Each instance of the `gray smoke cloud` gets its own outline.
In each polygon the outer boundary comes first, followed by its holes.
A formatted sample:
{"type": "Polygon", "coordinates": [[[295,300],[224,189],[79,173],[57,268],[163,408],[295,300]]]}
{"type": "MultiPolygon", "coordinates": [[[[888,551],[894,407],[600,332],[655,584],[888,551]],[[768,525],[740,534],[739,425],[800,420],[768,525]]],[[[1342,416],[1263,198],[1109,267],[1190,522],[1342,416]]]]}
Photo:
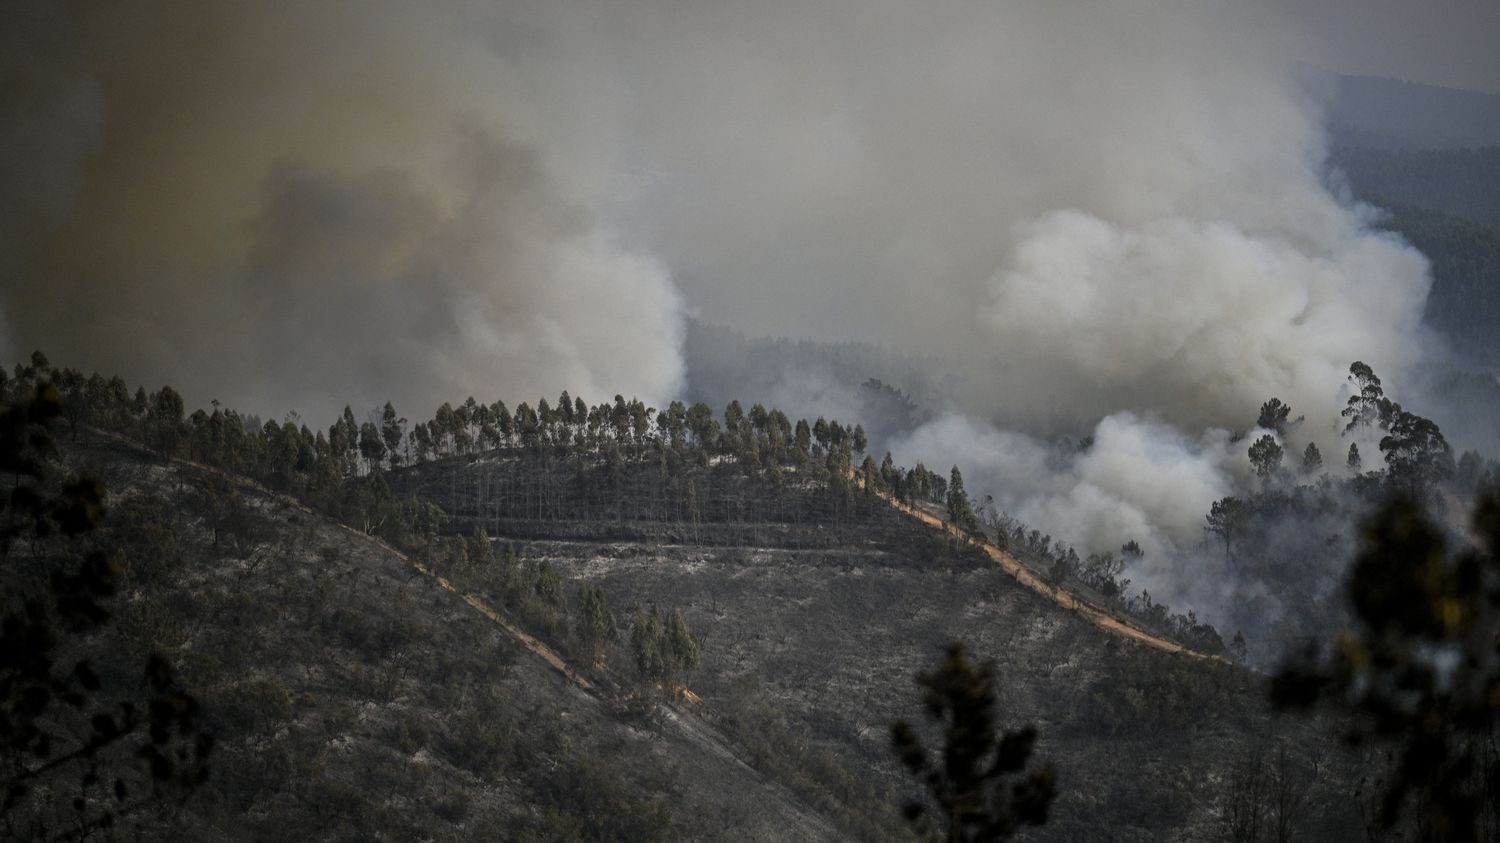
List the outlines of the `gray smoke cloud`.
{"type": "MultiPolygon", "coordinates": [[[[1297,82],[1297,64],[1310,47],[1296,20],[1270,4],[1154,0],[1132,4],[996,3],[907,8],[891,4],[825,5],[774,14],[684,9],[667,27],[692,49],[665,49],[624,19],[614,29],[619,60],[653,92],[634,98],[643,162],[619,188],[654,209],[637,228],[681,274],[685,291],[707,316],[755,332],[871,339],[957,363],[956,414],[890,443],[901,461],[969,469],[971,491],[995,493],[1000,507],[1088,553],[1139,540],[1149,551],[1134,581],[1180,608],[1217,618],[1234,595],[1204,540],[1203,517],[1213,500],[1251,488],[1245,442],[1232,443],[1230,432],[1250,427],[1260,403],[1275,395],[1308,416],[1289,451],[1315,440],[1334,463],[1347,445],[1338,435],[1339,392],[1351,361],[1366,360],[1391,383],[1407,385],[1441,353],[1419,323],[1430,282],[1425,259],[1401,241],[1371,229],[1371,213],[1331,190],[1319,107],[1297,82]],[[1077,458],[1060,458],[1037,438],[1061,425],[1093,434],[1094,446],[1077,458]],[[708,54],[722,74],[692,73],[708,54]]],[[[805,375],[789,372],[783,391],[794,395],[805,375]]]]}
{"type": "Polygon", "coordinates": [[[1064,417],[1086,422],[1125,408],[1191,427],[1231,424],[1271,393],[1307,405],[1356,356],[1399,380],[1423,355],[1417,320],[1427,281],[1420,255],[1366,229],[1362,214],[1325,189],[1319,112],[1294,81],[1307,35],[1273,4],[1155,0],[1121,4],[951,2],[935,7],[829,0],[815,4],[511,3],[415,8],[396,3],[8,6],[6,118],[0,160],[11,180],[3,213],[13,346],[47,345],[90,366],[110,361],[147,375],[310,408],[332,390],[374,401],[387,392],[424,402],[465,392],[626,391],[661,400],[679,386],[682,298],[704,317],[751,333],[865,339],[964,364],[974,376],[963,405],[1031,426],[1064,417]]]}
{"type": "MultiPolygon", "coordinates": [[[[685,313],[757,334],[871,341],[943,364],[957,412],[986,421],[939,420],[895,444],[908,461],[994,463],[986,482],[1012,513],[1084,546],[1147,541],[1162,566],[1191,544],[1209,502],[1244,485],[1243,456],[1226,442],[1274,394],[1310,416],[1302,433],[1337,454],[1335,392],[1355,358],[1402,384],[1439,353],[1419,325],[1429,281],[1424,259],[1330,187],[1319,107],[1298,84],[1297,62],[1319,55],[1300,4],[1230,0],[1139,0],[1126,4],[1021,0],[916,4],[879,0],[725,4],[649,0],[637,3],[565,2],[120,4],[8,5],[1,12],[0,259],[12,347],[46,346],[56,358],[185,385],[192,396],[315,412],[392,397],[419,410],[464,395],[636,394],[659,403],[680,389],[685,313]],[[1031,434],[1061,426],[1094,431],[1093,450],[1059,464],[1031,434]]],[[[808,374],[791,373],[769,399],[822,408],[833,394],[808,374]]]]}
{"type": "MultiPolygon", "coordinates": [[[[952,363],[954,412],[889,443],[901,462],[965,468],[971,492],[994,494],[1000,508],[1088,553],[1138,540],[1148,552],[1132,579],[1160,598],[1218,621],[1244,593],[1205,541],[1203,516],[1216,499],[1252,488],[1246,446],[1229,433],[1250,427],[1262,402],[1275,395],[1308,417],[1287,446],[1294,456],[1311,440],[1336,464],[1347,444],[1338,434],[1339,391],[1352,360],[1368,361],[1390,384],[1411,385],[1420,369],[1441,355],[1419,323],[1430,282],[1424,257],[1395,238],[1371,230],[1371,214],[1331,189],[1320,109],[1298,82],[1297,62],[1315,48],[1295,18],[1270,3],[1148,1],[1128,4],[958,3],[933,7],[824,3],[792,10],[683,9],[667,27],[687,49],[664,49],[629,18],[612,27],[616,56],[652,92],[633,99],[643,161],[618,188],[654,209],[635,223],[680,275],[686,294],[708,317],[760,333],[872,339],[952,363]],[[1094,438],[1083,455],[1058,455],[1043,439],[1060,429],[1094,438]]],[[[791,371],[779,392],[799,396],[809,376],[791,371]]]]}
{"type": "MultiPolygon", "coordinates": [[[[0,299],[10,349],[45,348],[54,359],[182,388],[195,403],[215,397],[257,412],[325,417],[347,402],[364,408],[390,397],[413,415],[470,394],[514,401],[567,389],[599,401],[619,391],[657,401],[680,388],[683,304],[666,267],[640,245],[623,243],[575,188],[590,156],[607,154],[608,140],[545,115],[552,91],[551,59],[535,62],[518,43],[544,47],[553,36],[543,15],[522,13],[528,32],[506,26],[505,10],[459,7],[433,12],[398,3],[124,4],[8,4],[0,14],[0,114],[0,248],[6,280],[0,299]]],[[[581,102],[563,97],[562,113],[581,102]]]]}
{"type": "MultiPolygon", "coordinates": [[[[1103,418],[1092,430],[1087,448],[1065,447],[957,414],[946,415],[892,441],[893,456],[909,464],[924,460],[933,468],[961,465],[971,495],[992,494],[996,510],[1073,547],[1081,554],[1119,553],[1125,541],[1137,542],[1144,554],[1127,573],[1133,593],[1143,589],[1178,612],[1191,610],[1226,631],[1243,630],[1274,656],[1281,603],[1265,583],[1231,565],[1205,526],[1205,515],[1215,500],[1248,492],[1258,484],[1248,460],[1248,443],[1272,431],[1253,429],[1244,438],[1218,427],[1191,434],[1160,420],[1122,411],[1103,418]]],[[[1287,451],[1288,471],[1300,482],[1316,484],[1320,477],[1343,474],[1341,455],[1348,442],[1332,431],[1307,431],[1299,427],[1291,436],[1276,437],[1287,451]],[[1328,458],[1322,470],[1303,476],[1296,468],[1298,454],[1308,441],[1317,441],[1328,458]]],[[[1324,569],[1322,598],[1336,586],[1345,559],[1333,554],[1317,561],[1324,569]]],[[[1369,437],[1358,442],[1365,454],[1380,453],[1369,437]]],[[[1347,538],[1349,524],[1338,524],[1347,538]]]]}

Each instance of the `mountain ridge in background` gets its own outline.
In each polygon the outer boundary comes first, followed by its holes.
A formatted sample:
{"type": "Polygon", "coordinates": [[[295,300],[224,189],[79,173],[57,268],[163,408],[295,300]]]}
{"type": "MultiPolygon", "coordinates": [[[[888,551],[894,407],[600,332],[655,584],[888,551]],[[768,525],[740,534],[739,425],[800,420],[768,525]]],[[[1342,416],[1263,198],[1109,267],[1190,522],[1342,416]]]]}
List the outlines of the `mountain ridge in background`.
{"type": "Polygon", "coordinates": [[[1326,120],[1337,143],[1393,150],[1444,149],[1500,145],[1500,95],[1371,76],[1331,75],[1313,84],[1325,89],[1326,120]]]}

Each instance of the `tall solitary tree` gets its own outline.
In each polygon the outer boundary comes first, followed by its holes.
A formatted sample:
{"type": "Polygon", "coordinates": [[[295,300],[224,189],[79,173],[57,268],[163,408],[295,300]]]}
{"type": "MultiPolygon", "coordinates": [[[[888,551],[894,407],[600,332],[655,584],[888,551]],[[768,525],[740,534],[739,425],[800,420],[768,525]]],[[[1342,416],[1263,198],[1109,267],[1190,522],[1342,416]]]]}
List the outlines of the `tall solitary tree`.
{"type": "Polygon", "coordinates": [[[996,712],[995,672],[993,662],[973,665],[959,642],[951,642],[937,671],[917,674],[927,717],[942,734],[942,745],[934,752],[925,746],[916,727],[906,721],[897,721],[891,727],[892,745],[902,765],[923,784],[926,794],[904,805],[904,814],[919,836],[936,841],[1009,841],[1023,826],[1044,824],[1055,793],[1054,774],[1048,765],[1027,772],[1038,734],[1032,725],[1013,731],[1001,731],[996,712]]]}
{"type": "Polygon", "coordinates": [[[1291,425],[1301,422],[1301,417],[1295,422],[1288,421],[1292,409],[1278,398],[1273,397],[1263,404],[1260,409],[1257,421],[1257,427],[1275,432],[1279,436],[1284,437],[1291,425]]]}
{"type": "Polygon", "coordinates": [[[400,448],[403,437],[403,428],[406,423],[406,419],[398,417],[392,403],[388,401],[384,406],[382,411],[381,436],[392,466],[399,464],[401,452],[400,448]]]}
{"type": "Polygon", "coordinates": [[[949,522],[963,530],[972,530],[978,527],[978,521],[973,511],[964,487],[961,472],[955,464],[951,470],[947,490],[946,500],[949,522]]]}
{"type": "Polygon", "coordinates": [[[1280,471],[1284,454],[1283,448],[1276,440],[1274,436],[1267,434],[1256,440],[1249,448],[1249,457],[1253,470],[1263,483],[1269,483],[1277,476],[1280,471]]]}
{"type": "Polygon", "coordinates": [[[1248,507],[1243,500],[1230,496],[1212,503],[1210,512],[1206,517],[1206,529],[1212,534],[1219,536],[1224,546],[1226,563],[1233,564],[1233,554],[1234,544],[1246,528],[1249,515],[1248,507]]]}
{"type": "Polygon", "coordinates": [[[601,588],[595,584],[581,587],[578,593],[579,602],[574,619],[574,636],[584,654],[591,664],[597,664],[602,658],[605,646],[619,637],[615,617],[601,588]]]}
{"type": "Polygon", "coordinates": [[[1346,434],[1360,427],[1374,424],[1386,428],[1394,405],[1385,395],[1381,381],[1368,364],[1357,361],[1351,364],[1349,379],[1354,391],[1340,414],[1349,420],[1344,429],[1346,434]]]}

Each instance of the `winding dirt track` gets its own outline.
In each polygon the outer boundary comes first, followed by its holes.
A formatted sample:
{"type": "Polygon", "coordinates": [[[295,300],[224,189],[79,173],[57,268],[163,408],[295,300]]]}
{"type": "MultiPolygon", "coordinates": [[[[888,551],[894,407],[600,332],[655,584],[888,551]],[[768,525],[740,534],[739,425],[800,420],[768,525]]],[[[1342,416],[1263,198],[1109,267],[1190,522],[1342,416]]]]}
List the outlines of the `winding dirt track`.
{"type": "MultiPolygon", "coordinates": [[[[979,540],[949,524],[937,516],[905,503],[884,491],[877,490],[876,495],[890,507],[950,536],[978,547],[993,561],[1022,585],[1081,617],[1105,632],[1164,652],[1180,654],[1203,661],[1230,664],[1224,657],[1204,653],[1137,628],[1062,588],[1046,582],[1012,555],[991,542],[979,540]]],[[[855,476],[856,483],[863,479],[855,476]]]]}

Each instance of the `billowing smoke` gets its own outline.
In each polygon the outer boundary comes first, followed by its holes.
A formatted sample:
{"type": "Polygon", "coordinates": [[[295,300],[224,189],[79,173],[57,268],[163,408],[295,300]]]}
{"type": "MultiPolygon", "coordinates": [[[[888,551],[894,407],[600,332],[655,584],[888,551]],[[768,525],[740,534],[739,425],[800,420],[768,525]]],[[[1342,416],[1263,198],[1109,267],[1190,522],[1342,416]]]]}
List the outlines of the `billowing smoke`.
{"type": "Polygon", "coordinates": [[[1277,618],[1236,619],[1235,626],[1225,624],[1237,600],[1252,583],[1240,582],[1204,532],[1204,514],[1214,501],[1237,492],[1247,474],[1242,442],[1232,443],[1230,433],[1215,428],[1193,437],[1165,424],[1124,412],[1103,419],[1083,446],[1070,440],[1050,442],[957,415],[943,416],[892,442],[893,456],[907,464],[922,462],[941,472],[951,465],[960,465],[971,497],[1004,517],[1076,550],[1080,554],[1119,553],[1126,542],[1135,541],[1143,553],[1126,573],[1132,595],[1145,591],[1175,611],[1193,610],[1230,631],[1242,628],[1256,637],[1277,618]]]}
{"type": "MultiPolygon", "coordinates": [[[[1131,4],[1017,3],[945,4],[940,8],[828,2],[792,11],[681,10],[666,28],[684,48],[663,48],[634,17],[617,22],[616,56],[645,89],[634,98],[642,161],[620,187],[652,208],[634,223],[682,276],[685,293],[707,317],[759,333],[875,340],[949,362],[961,376],[950,394],[956,413],[890,442],[900,461],[966,468],[971,492],[995,494],[998,507],[1088,554],[1140,541],[1147,553],[1133,580],[1159,598],[1217,620],[1241,593],[1203,531],[1212,501],[1253,488],[1244,441],[1230,436],[1253,425],[1260,404],[1275,395],[1308,417],[1286,444],[1290,463],[1312,441],[1337,465],[1344,451],[1337,415],[1348,365],[1358,358],[1409,391],[1435,352],[1419,321],[1430,282],[1422,255],[1372,228],[1369,213],[1332,190],[1319,108],[1298,83],[1297,59],[1317,50],[1273,4],[1149,0],[1131,4]],[[1061,429],[1094,441],[1083,453],[1059,454],[1045,441],[1061,429]]],[[[801,370],[786,372],[779,392],[796,396],[809,377],[801,370]]]]}
{"type": "Polygon", "coordinates": [[[625,223],[672,265],[689,300],[705,318],[758,334],[876,341],[958,364],[968,384],[953,397],[964,409],[1030,429],[1051,428],[1060,419],[1083,425],[1125,408],[1187,427],[1240,426],[1270,394],[1302,407],[1322,406],[1352,360],[1364,359],[1394,382],[1406,382],[1428,350],[1418,322],[1429,284],[1423,257],[1400,242],[1370,230],[1366,213],[1329,190],[1319,108],[1298,83],[1297,60],[1313,48],[1276,4],[1158,0],[1127,4],[956,2],[940,7],[830,0],[809,5],[639,7],[579,36],[615,63],[627,85],[630,165],[616,172],[611,197],[640,212],[625,223]]]}
{"type": "MultiPolygon", "coordinates": [[[[538,112],[549,96],[546,63],[517,61],[513,50],[489,40],[511,32],[499,10],[455,9],[437,13],[398,3],[8,4],[0,16],[0,179],[0,251],[8,351],[45,348],[55,360],[182,388],[196,404],[218,397],[237,407],[278,415],[293,407],[316,420],[349,402],[362,410],[390,397],[413,415],[471,394],[514,401],[567,389],[598,401],[619,392],[661,401],[681,386],[682,304],[665,266],[639,247],[621,243],[572,179],[609,141],[579,130],[557,145],[557,119],[538,112]]],[[[531,14],[538,45],[555,37],[531,14]]]]}
{"type": "MultiPolygon", "coordinates": [[[[186,385],[190,395],[317,412],[391,397],[423,408],[456,397],[635,393],[657,402],[679,390],[684,313],[755,334],[866,341],[936,361],[954,410],[986,422],[940,420],[895,443],[903,460],[972,466],[1008,511],[1088,550],[1134,538],[1153,550],[1137,581],[1169,582],[1168,564],[1199,539],[1207,504],[1245,484],[1243,445],[1228,442],[1272,395],[1309,416],[1297,436],[1337,455],[1336,396],[1350,361],[1365,360],[1393,384],[1408,384],[1434,353],[1418,322],[1429,283],[1424,259],[1330,189],[1319,109],[1298,84],[1297,61],[1320,52],[1290,15],[1299,4],[1234,0],[1140,0],[1136,2],[820,0],[814,3],[512,2],[489,4],[316,3],[7,5],[0,16],[0,268],[12,350],[46,347],[63,360],[186,385]],[[1060,458],[1034,437],[1060,428],[1093,433],[1092,449],[1060,458]]],[[[791,372],[757,401],[832,405],[817,373],[791,372]]],[[[754,382],[730,377],[706,395],[754,382]]]]}
{"type": "Polygon", "coordinates": [[[1380,370],[1408,377],[1425,350],[1420,318],[1428,287],[1423,257],[1400,242],[1360,230],[1352,213],[1327,238],[1301,241],[1292,207],[1284,231],[1256,235],[1230,210],[1203,220],[1174,217],[1119,224],[1080,211],[1057,211],[1026,227],[1009,263],[992,278],[988,319],[1005,354],[1034,360],[1057,379],[1055,390],[1076,390],[1077,403],[1097,414],[1127,406],[1153,410],[1187,425],[1247,424],[1261,401],[1274,396],[1319,413],[1323,422],[1351,361],[1365,357],[1380,370]]]}
{"type": "Polygon", "coordinates": [[[1168,426],[1123,413],[1102,420],[1089,447],[1077,454],[1065,453],[1024,434],[1003,431],[950,415],[922,427],[897,444],[897,453],[910,462],[930,458],[939,468],[958,463],[996,498],[996,507],[1027,523],[1062,530],[1082,547],[1116,550],[1125,538],[1141,542],[1149,558],[1161,559],[1164,550],[1194,544],[1201,539],[1204,505],[1233,491],[1230,473],[1238,457],[1225,432],[1216,430],[1193,439],[1168,426]]]}
{"type": "Polygon", "coordinates": [[[13,345],[54,347],[57,357],[313,410],[323,396],[441,398],[464,392],[625,391],[660,400],[678,385],[681,310],[668,271],[701,316],[757,334],[868,340],[963,364],[974,373],[962,406],[1032,425],[1136,409],[1185,426],[1233,425],[1270,393],[1306,406],[1356,357],[1399,380],[1421,355],[1416,325],[1427,282],[1419,255],[1366,229],[1359,214],[1326,190],[1319,113],[1294,81],[1303,36],[1272,4],[1162,0],[1115,4],[953,2],[938,7],[832,0],[812,4],[510,3],[417,9],[403,3],[7,5],[5,114],[0,159],[8,184],[0,217],[13,345]]]}

